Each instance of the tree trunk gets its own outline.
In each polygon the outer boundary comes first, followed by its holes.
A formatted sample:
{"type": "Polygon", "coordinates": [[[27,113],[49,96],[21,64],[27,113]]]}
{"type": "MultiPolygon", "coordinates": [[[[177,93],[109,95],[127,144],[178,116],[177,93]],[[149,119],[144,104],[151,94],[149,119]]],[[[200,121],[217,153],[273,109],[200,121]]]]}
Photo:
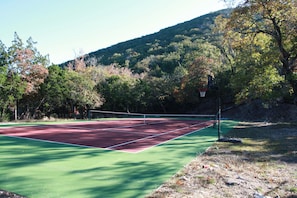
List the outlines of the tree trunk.
{"type": "Polygon", "coordinates": [[[18,103],[16,100],[14,111],[14,118],[16,122],[18,118],[18,103]]]}
{"type": "Polygon", "coordinates": [[[289,81],[293,89],[294,100],[293,101],[296,106],[297,104],[297,80],[291,80],[289,81]]]}

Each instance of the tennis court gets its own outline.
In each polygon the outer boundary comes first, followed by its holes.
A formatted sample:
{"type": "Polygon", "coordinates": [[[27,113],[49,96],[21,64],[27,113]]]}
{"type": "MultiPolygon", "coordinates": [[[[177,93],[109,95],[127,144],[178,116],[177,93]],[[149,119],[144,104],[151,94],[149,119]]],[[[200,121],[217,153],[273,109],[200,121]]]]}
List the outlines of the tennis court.
{"type": "Polygon", "coordinates": [[[163,143],[170,140],[192,133],[203,128],[211,126],[215,123],[215,116],[211,115],[197,115],[149,114],[135,114],[119,112],[109,112],[97,111],[97,117],[100,112],[101,120],[90,121],[81,123],[70,123],[32,126],[24,126],[4,128],[0,129],[1,134],[12,137],[24,138],[37,141],[44,141],[62,144],[75,145],[85,147],[92,147],[103,148],[113,150],[119,150],[127,152],[139,152],[163,143]],[[103,119],[102,116],[108,116],[109,119],[103,119]]]}
{"type": "MultiPolygon", "coordinates": [[[[144,197],[168,179],[198,154],[202,152],[217,139],[217,129],[212,127],[213,120],[195,120],[191,118],[181,119],[155,118],[137,119],[139,118],[117,120],[105,119],[81,122],[37,124],[33,126],[10,126],[0,127],[0,165],[0,188],[21,194],[30,197],[131,197],[144,197]]],[[[230,130],[236,122],[226,121],[222,125],[222,132],[230,130]]]]}

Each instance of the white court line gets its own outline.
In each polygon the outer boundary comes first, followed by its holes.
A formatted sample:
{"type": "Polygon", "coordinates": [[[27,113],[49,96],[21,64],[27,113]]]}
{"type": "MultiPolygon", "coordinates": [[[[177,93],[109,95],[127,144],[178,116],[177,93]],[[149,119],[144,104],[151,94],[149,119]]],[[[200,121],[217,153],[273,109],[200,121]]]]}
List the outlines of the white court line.
{"type": "Polygon", "coordinates": [[[39,142],[44,143],[56,144],[68,146],[79,147],[83,148],[96,149],[110,151],[125,153],[130,153],[132,154],[136,152],[133,152],[125,151],[110,149],[102,147],[90,146],[78,144],[67,143],[54,141],[48,140],[37,139],[33,138],[23,137],[13,136],[0,134],[1,137],[1,135],[6,137],[19,139],[23,140],[27,140],[39,142]]]}
{"type": "Polygon", "coordinates": [[[117,133],[123,133],[136,134],[149,135],[152,133],[150,132],[141,132],[135,131],[137,132],[121,131],[116,131],[116,129],[119,129],[132,128],[140,126],[145,126],[158,124],[167,123],[166,121],[164,122],[157,122],[151,123],[141,124],[126,126],[121,127],[105,128],[101,130],[103,131],[107,131],[117,133]]]}
{"type": "MultiPolygon", "coordinates": [[[[145,135],[149,135],[153,133],[150,132],[145,132],[133,131],[135,132],[129,131],[120,131],[120,128],[118,131],[115,129],[111,129],[109,130],[103,130],[106,132],[111,133],[115,133],[130,134],[136,134],[145,135]]],[[[93,132],[97,132],[99,131],[95,131],[93,132]]]]}
{"type": "MultiPolygon", "coordinates": [[[[19,126],[15,126],[1,127],[0,129],[3,128],[3,129],[8,128],[24,128],[28,127],[39,128],[37,127],[44,128],[60,128],[77,129],[88,130],[96,132],[100,131],[104,131],[106,130],[108,131],[116,129],[128,128],[132,128],[142,126],[152,125],[157,124],[168,123],[165,121],[159,121],[161,122],[145,123],[132,125],[124,126],[113,127],[103,128],[95,128],[83,127],[73,126],[66,124],[52,124],[54,125],[48,124],[33,125],[19,126]]],[[[133,133],[132,131],[131,133],[133,133]]]]}
{"type": "Polygon", "coordinates": [[[102,148],[100,147],[91,146],[76,144],[68,143],[55,141],[47,140],[40,139],[34,138],[25,137],[15,136],[8,135],[2,134],[0,134],[0,136],[3,135],[1,136],[12,138],[27,140],[41,142],[56,144],[64,145],[69,146],[81,147],[88,148],[102,148]]]}
{"type": "MultiPolygon", "coordinates": [[[[94,132],[103,131],[107,130],[107,131],[116,129],[127,128],[131,128],[139,126],[143,126],[147,124],[135,124],[137,125],[121,126],[117,127],[103,128],[97,128],[81,127],[75,126],[59,125],[39,125],[29,126],[29,127],[33,127],[38,128],[36,127],[51,128],[61,128],[74,129],[78,129],[94,131],[94,132]]],[[[28,126],[20,126],[22,127],[26,127],[28,126]]],[[[13,128],[15,127],[10,127],[13,128]]]]}
{"type": "Polygon", "coordinates": [[[62,126],[56,125],[38,125],[36,127],[52,128],[61,128],[74,129],[78,129],[91,130],[95,128],[82,127],[70,126],[65,125],[67,126],[63,125],[65,126],[61,125],[62,126]]]}
{"type": "Polygon", "coordinates": [[[110,151],[120,152],[125,153],[129,153],[133,154],[134,152],[125,151],[110,149],[102,147],[90,146],[80,144],[68,143],[55,141],[39,139],[25,137],[13,136],[0,134],[0,136],[4,136],[6,137],[19,139],[24,140],[34,141],[44,143],[56,144],[60,145],[71,146],[81,148],[79,147],[83,148],[96,149],[110,151]]]}
{"type": "MultiPolygon", "coordinates": [[[[86,148],[92,148],[105,150],[109,150],[121,152],[136,154],[162,144],[163,144],[172,140],[180,138],[180,137],[188,135],[204,129],[209,127],[212,125],[209,125],[198,130],[191,131],[182,135],[180,135],[174,138],[164,141],[163,141],[158,144],[153,145],[144,149],[141,149],[137,152],[123,151],[114,149],[114,148],[125,145],[129,144],[143,140],[160,136],[166,134],[174,132],[185,129],[190,128],[204,124],[204,122],[200,123],[198,123],[193,125],[169,131],[154,135],[149,136],[144,138],[142,138],[135,140],[126,142],[116,145],[104,148],[104,147],[89,146],[85,145],[70,143],[61,142],[55,141],[47,140],[32,138],[16,136],[7,135],[3,134],[0,134],[0,136],[2,136],[19,139],[29,140],[34,141],[47,143],[58,144],[68,146],[72,146],[86,148]]],[[[122,128],[124,127],[120,127],[118,128],[122,128]]],[[[145,125],[147,124],[142,124],[145,125]]]]}
{"type": "MultiPolygon", "coordinates": [[[[157,134],[146,137],[134,140],[125,142],[120,144],[119,144],[114,145],[106,148],[111,149],[122,146],[133,143],[147,139],[149,139],[163,135],[171,133],[182,130],[189,128],[190,128],[201,125],[201,124],[205,124],[203,122],[201,123],[196,124],[189,126],[173,130],[164,132],[159,134],[157,134]]],[[[178,137],[180,137],[179,135],[178,137]]]]}
{"type": "Polygon", "coordinates": [[[174,138],[167,140],[151,146],[149,147],[147,147],[136,152],[128,152],[130,153],[134,153],[136,154],[152,148],[162,144],[164,144],[168,142],[179,138],[185,136],[189,135],[193,133],[195,133],[204,129],[211,127],[213,125],[209,125],[207,126],[206,126],[202,128],[192,131],[189,132],[182,135],[180,135],[174,138]]]}
{"type": "Polygon", "coordinates": [[[135,125],[123,126],[108,128],[104,128],[100,130],[109,130],[118,129],[127,128],[131,128],[141,126],[145,126],[148,124],[137,124],[135,125]]]}
{"type": "Polygon", "coordinates": [[[1,127],[0,129],[4,128],[8,128],[12,129],[17,128],[29,128],[31,127],[36,128],[40,127],[41,128],[61,128],[78,129],[84,129],[91,130],[95,128],[81,127],[73,126],[69,125],[65,124],[67,125],[61,124],[62,125],[58,124],[39,124],[35,125],[33,124],[31,125],[25,125],[15,126],[1,127]]]}

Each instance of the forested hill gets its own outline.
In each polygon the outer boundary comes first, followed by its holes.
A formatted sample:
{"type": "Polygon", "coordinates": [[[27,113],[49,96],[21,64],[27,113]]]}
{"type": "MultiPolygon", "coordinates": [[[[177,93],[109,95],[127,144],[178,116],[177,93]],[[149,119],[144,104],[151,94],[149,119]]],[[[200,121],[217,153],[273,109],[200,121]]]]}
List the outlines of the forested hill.
{"type": "MultiPolygon", "coordinates": [[[[163,72],[170,72],[174,69],[174,65],[172,68],[172,60],[175,65],[182,62],[181,60],[189,50],[196,50],[195,42],[212,42],[213,38],[211,35],[211,27],[213,26],[215,17],[221,14],[228,14],[231,10],[226,9],[204,15],[177,25],[163,29],[156,33],[137,38],[123,42],[117,44],[85,55],[85,59],[94,64],[94,59],[97,65],[109,65],[115,63],[122,66],[127,66],[135,72],[140,73],[148,70],[152,70],[156,69],[156,66],[160,67],[163,72]],[[170,68],[167,67],[171,64],[170,68]]],[[[72,60],[65,63],[61,64],[62,68],[75,60],[72,60]]]]}
{"type": "Polygon", "coordinates": [[[60,66],[50,64],[47,56],[42,56],[34,46],[34,41],[30,38],[24,43],[16,33],[12,46],[6,47],[0,40],[0,95],[0,121],[21,118],[26,119],[48,117],[66,117],[75,116],[86,117],[88,109],[97,109],[119,111],[155,113],[206,113],[215,114],[218,110],[218,100],[222,109],[227,109],[235,104],[248,104],[255,99],[259,100],[267,109],[281,102],[297,104],[297,25],[296,20],[297,2],[292,0],[280,1],[269,1],[269,3],[260,0],[250,4],[240,5],[231,10],[223,10],[205,15],[177,25],[166,28],[156,33],[131,40],[81,56],[60,66]],[[205,99],[199,95],[201,90],[207,90],[205,99]]]}

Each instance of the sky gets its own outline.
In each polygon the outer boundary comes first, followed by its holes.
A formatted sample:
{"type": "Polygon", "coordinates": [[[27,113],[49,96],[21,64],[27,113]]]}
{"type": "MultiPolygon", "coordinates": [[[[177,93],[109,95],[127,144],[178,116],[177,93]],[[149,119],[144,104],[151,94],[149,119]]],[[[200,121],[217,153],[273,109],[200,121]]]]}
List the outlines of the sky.
{"type": "Polygon", "coordinates": [[[222,9],[227,8],[222,0],[0,0],[0,22],[1,26],[0,33],[0,40],[8,47],[11,47],[15,31],[24,42],[30,37],[38,43],[35,46],[42,55],[48,55],[52,64],[59,64],[73,59],[77,56],[111,46],[118,43],[157,32],[163,29],[195,18],[202,15],[222,9]]]}

